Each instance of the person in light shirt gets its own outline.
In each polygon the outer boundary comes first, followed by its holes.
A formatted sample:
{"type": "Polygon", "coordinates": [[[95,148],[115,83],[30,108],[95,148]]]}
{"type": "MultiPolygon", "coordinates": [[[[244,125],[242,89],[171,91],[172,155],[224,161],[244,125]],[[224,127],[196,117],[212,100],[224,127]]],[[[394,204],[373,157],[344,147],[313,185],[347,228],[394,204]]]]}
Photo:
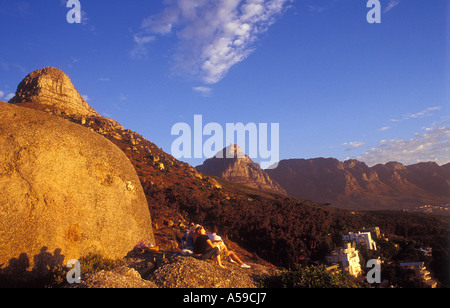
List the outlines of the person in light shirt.
{"type": "Polygon", "coordinates": [[[208,236],[213,245],[217,245],[218,248],[219,246],[220,251],[223,251],[225,256],[227,256],[230,258],[231,262],[235,262],[239,264],[241,268],[250,268],[250,266],[241,261],[237,255],[233,251],[229,251],[226,246],[223,240],[220,236],[217,235],[218,229],[217,225],[213,227],[213,231],[210,235],[209,233],[208,236]]]}

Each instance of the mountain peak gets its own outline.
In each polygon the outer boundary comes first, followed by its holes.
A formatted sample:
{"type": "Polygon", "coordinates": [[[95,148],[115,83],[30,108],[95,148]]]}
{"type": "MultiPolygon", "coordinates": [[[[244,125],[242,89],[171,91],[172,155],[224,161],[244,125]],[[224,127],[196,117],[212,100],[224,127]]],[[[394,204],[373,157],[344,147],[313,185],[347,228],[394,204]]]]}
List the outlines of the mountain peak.
{"type": "Polygon", "coordinates": [[[100,116],[92,107],[91,108],[75,88],[70,79],[62,70],[54,67],[47,67],[32,72],[24,78],[17,88],[16,95],[8,103],[21,105],[35,109],[50,109],[57,110],[66,114],[92,116],[100,116]]]}
{"type": "Polygon", "coordinates": [[[285,190],[277,183],[271,179],[265,171],[261,169],[260,165],[252,161],[242,150],[237,144],[231,144],[217,153],[214,157],[205,160],[203,164],[196,167],[197,170],[208,175],[220,177],[229,181],[232,182],[245,185],[262,190],[282,194],[286,194],[285,190]]]}
{"type": "Polygon", "coordinates": [[[246,158],[246,156],[245,154],[240,147],[236,144],[230,144],[230,145],[226,147],[222,150],[218,152],[215,156],[217,158],[238,158],[236,159],[246,158]]]}

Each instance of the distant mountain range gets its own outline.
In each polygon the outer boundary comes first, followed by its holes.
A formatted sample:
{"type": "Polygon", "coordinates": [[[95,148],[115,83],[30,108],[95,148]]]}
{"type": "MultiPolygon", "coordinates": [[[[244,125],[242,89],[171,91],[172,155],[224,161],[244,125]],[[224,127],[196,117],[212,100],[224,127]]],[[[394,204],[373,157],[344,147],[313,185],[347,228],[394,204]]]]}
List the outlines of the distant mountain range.
{"type": "MultiPolygon", "coordinates": [[[[392,162],[385,164],[379,164],[369,168],[365,163],[355,160],[349,160],[342,162],[333,158],[298,159],[282,160],[275,169],[263,170],[247,156],[240,158],[211,158],[196,168],[201,172],[262,190],[286,194],[292,197],[316,202],[342,208],[365,209],[408,209],[427,204],[437,205],[450,203],[450,163],[442,166],[432,162],[423,163],[407,166],[397,162],[392,162]]],[[[236,151],[241,151],[239,147],[234,145],[236,151]]],[[[230,151],[230,146],[222,151],[230,151]]]]}
{"type": "Polygon", "coordinates": [[[378,164],[369,168],[365,163],[355,160],[350,160],[342,162],[332,158],[317,158],[315,159],[294,159],[281,161],[276,169],[266,170],[272,179],[278,182],[287,192],[291,196],[304,199],[308,199],[323,203],[329,203],[333,206],[345,208],[366,209],[405,209],[427,204],[439,205],[450,203],[450,164],[440,166],[433,162],[420,163],[408,166],[395,162],[390,162],[386,164],[378,164]]]}

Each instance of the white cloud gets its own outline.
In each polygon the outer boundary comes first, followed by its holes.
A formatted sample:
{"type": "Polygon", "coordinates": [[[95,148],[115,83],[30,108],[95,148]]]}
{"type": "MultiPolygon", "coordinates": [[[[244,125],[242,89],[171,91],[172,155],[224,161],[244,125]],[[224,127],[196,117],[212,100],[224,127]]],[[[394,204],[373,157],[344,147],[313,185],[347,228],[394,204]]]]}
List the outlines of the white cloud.
{"type": "Polygon", "coordinates": [[[178,40],[178,47],[174,57],[174,70],[179,73],[192,73],[202,79],[205,83],[212,84],[216,83],[224,77],[232,66],[242,61],[251,54],[254,49],[253,42],[275,22],[277,16],[283,12],[292,0],[218,0],[214,1],[202,0],[172,0],[161,13],[147,18],[143,21],[141,32],[135,35],[135,47],[132,52],[132,56],[141,55],[146,53],[145,45],[152,41],[156,35],[167,35],[175,33],[178,40]]]}
{"type": "Polygon", "coordinates": [[[87,102],[89,102],[91,100],[88,95],[81,95],[83,99],[87,102]]]}
{"type": "Polygon", "coordinates": [[[404,115],[399,119],[392,119],[389,121],[394,122],[399,122],[412,119],[421,118],[427,117],[432,115],[432,111],[433,111],[441,110],[443,108],[439,106],[434,106],[436,107],[431,107],[419,112],[415,113],[408,113],[404,115]]]}
{"type": "Polygon", "coordinates": [[[15,95],[14,93],[10,93],[6,95],[3,99],[6,101],[8,101],[12,99],[15,95]]]}
{"type": "Polygon", "coordinates": [[[361,147],[365,145],[365,144],[366,143],[357,141],[358,142],[350,142],[342,144],[344,146],[350,146],[343,150],[346,152],[351,151],[352,151],[361,147]]]}
{"type": "Polygon", "coordinates": [[[450,125],[441,126],[434,124],[433,127],[425,129],[426,133],[420,134],[415,134],[413,138],[406,140],[393,139],[380,141],[380,145],[355,158],[365,162],[369,165],[374,165],[378,163],[386,163],[392,161],[397,161],[407,165],[422,162],[432,161],[442,165],[450,162],[450,125]]]}
{"type": "Polygon", "coordinates": [[[139,45],[144,45],[154,40],[155,38],[155,36],[141,35],[135,35],[134,37],[134,41],[139,45]]]}
{"type": "Polygon", "coordinates": [[[400,4],[400,0],[389,0],[389,2],[384,10],[384,13],[386,13],[391,10],[395,7],[400,4]]]}
{"type": "Polygon", "coordinates": [[[135,34],[133,38],[133,39],[135,43],[135,47],[131,50],[130,55],[133,58],[140,58],[146,56],[147,53],[147,49],[145,45],[155,40],[155,36],[151,35],[139,34],[135,34]]]}
{"type": "Polygon", "coordinates": [[[383,126],[385,127],[381,127],[381,128],[377,130],[380,131],[386,131],[392,128],[388,126],[383,126]]]}
{"type": "MultiPolygon", "coordinates": [[[[87,24],[89,20],[89,19],[88,15],[86,11],[82,10],[81,13],[81,24],[83,25],[87,25],[87,24]]],[[[94,28],[91,28],[91,30],[94,30],[94,28]]]]}
{"type": "Polygon", "coordinates": [[[197,92],[201,93],[203,96],[207,97],[210,96],[212,92],[212,88],[200,86],[199,87],[195,87],[191,88],[196,92],[197,92]]]}
{"type": "Polygon", "coordinates": [[[0,91],[0,99],[5,100],[3,101],[8,101],[16,95],[13,93],[7,93],[1,90],[0,91]]]}

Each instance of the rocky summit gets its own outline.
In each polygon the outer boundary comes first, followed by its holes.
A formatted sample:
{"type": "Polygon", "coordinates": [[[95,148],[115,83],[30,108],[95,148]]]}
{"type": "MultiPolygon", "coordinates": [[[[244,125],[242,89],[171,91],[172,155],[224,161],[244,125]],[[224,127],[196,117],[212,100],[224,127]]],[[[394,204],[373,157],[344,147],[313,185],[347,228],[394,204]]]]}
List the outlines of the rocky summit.
{"type": "Polygon", "coordinates": [[[8,102],[15,104],[26,106],[32,105],[34,109],[49,110],[53,110],[74,115],[100,115],[93,109],[87,103],[75,88],[70,79],[63,71],[53,67],[48,67],[33,72],[24,78],[17,88],[16,95],[8,102]]]}
{"type": "Polygon", "coordinates": [[[286,191],[263,170],[261,169],[260,165],[252,161],[248,156],[244,154],[241,148],[237,145],[229,145],[213,157],[206,160],[203,164],[196,167],[197,170],[208,175],[215,176],[225,179],[232,182],[244,185],[261,190],[281,194],[286,194],[286,191]]]}
{"type": "Polygon", "coordinates": [[[90,253],[98,253],[112,258],[123,257],[141,240],[155,242],[146,198],[135,170],[126,156],[119,148],[102,136],[81,126],[43,112],[6,103],[0,102],[0,223],[0,263],[2,274],[18,271],[22,274],[31,270],[37,274],[56,265],[61,265],[71,259],[77,259],[90,253]]]}

